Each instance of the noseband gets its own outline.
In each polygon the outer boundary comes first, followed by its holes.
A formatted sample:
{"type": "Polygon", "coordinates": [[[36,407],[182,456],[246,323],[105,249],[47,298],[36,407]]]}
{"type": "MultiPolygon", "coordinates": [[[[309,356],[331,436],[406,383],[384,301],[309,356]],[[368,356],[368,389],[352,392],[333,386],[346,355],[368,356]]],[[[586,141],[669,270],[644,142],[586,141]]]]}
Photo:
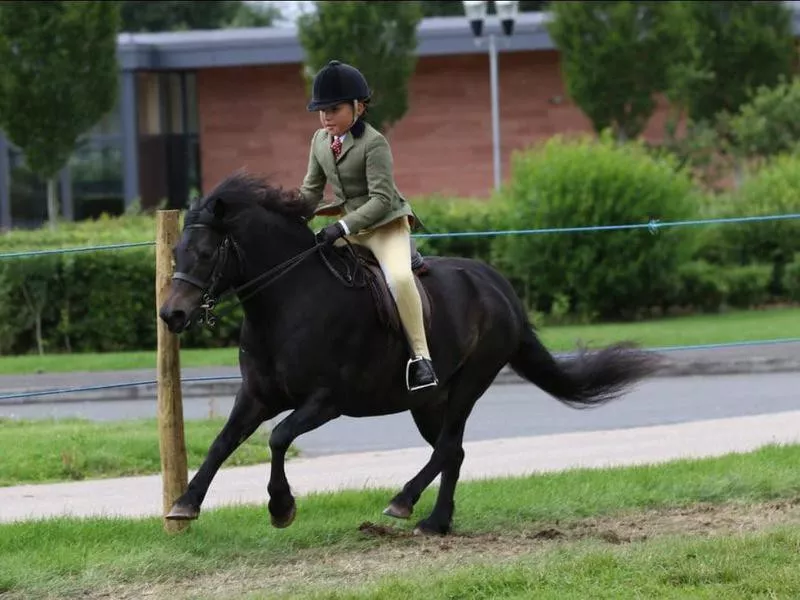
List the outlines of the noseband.
{"type": "MultiPolygon", "coordinates": [[[[251,280],[238,287],[230,287],[218,299],[216,295],[217,289],[232,249],[239,266],[239,275],[243,276],[243,259],[241,251],[238,245],[230,235],[226,234],[217,250],[215,263],[208,281],[204,282],[195,276],[178,271],[173,274],[172,279],[176,280],[185,281],[202,292],[202,303],[199,307],[204,311],[198,322],[210,328],[214,327],[220,317],[234,309],[237,304],[242,304],[273,283],[297,266],[306,258],[320,249],[320,245],[315,245],[310,248],[279,264],[251,280]],[[215,315],[213,311],[219,300],[226,295],[238,295],[238,300],[219,315],[215,315]],[[242,297],[240,294],[252,286],[257,286],[242,297]]],[[[215,229],[209,225],[201,223],[187,225],[185,229],[215,229]]]]}

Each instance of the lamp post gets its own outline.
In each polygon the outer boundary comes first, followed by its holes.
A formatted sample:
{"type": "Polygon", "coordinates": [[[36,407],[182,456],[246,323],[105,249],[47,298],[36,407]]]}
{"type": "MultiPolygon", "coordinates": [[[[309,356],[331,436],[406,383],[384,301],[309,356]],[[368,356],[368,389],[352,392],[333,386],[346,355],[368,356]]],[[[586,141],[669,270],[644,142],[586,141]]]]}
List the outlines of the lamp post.
{"type": "MultiPolygon", "coordinates": [[[[490,62],[490,80],[493,144],[494,182],[496,191],[500,189],[501,183],[501,163],[499,117],[499,98],[498,65],[496,37],[494,33],[488,33],[488,46],[490,62]]],[[[483,27],[486,19],[488,0],[463,0],[463,7],[478,47],[483,46],[483,27]]],[[[507,38],[513,34],[515,19],[518,12],[518,0],[494,0],[497,16],[500,21],[503,33],[507,38]]]]}

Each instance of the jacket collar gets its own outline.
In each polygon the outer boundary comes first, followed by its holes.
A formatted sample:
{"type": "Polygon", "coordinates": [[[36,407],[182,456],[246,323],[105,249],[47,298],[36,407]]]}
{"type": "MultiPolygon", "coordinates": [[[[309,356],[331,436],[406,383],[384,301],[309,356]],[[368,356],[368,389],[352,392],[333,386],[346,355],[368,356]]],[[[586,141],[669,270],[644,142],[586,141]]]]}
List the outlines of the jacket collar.
{"type": "MultiPolygon", "coordinates": [[[[342,150],[339,156],[335,161],[338,164],[344,158],[347,153],[355,144],[354,137],[350,131],[344,134],[342,142],[342,150]]],[[[333,136],[329,133],[326,132],[328,146],[333,140],[333,136]]]]}

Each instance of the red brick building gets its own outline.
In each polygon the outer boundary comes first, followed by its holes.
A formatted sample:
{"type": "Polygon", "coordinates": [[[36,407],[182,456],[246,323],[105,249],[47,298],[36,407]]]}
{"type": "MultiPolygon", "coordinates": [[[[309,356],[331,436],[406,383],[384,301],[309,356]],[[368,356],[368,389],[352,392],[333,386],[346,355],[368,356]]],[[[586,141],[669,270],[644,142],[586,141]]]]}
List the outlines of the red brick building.
{"type": "MultiPolygon", "coordinates": [[[[462,196],[487,196],[493,183],[491,111],[487,55],[422,56],[410,84],[409,111],[387,134],[393,146],[398,186],[408,195],[440,193],[462,196]]],[[[197,95],[204,189],[239,166],[274,173],[276,180],[289,185],[299,184],[306,168],[310,135],[318,125],[318,116],[305,111],[306,95],[298,64],[205,69],[197,71],[197,95]]],[[[572,103],[565,100],[557,51],[543,49],[501,53],[499,58],[501,155],[503,177],[509,174],[510,152],[560,132],[591,131],[590,123],[572,103]]],[[[651,135],[658,135],[664,119],[656,118],[650,128],[651,135]]]]}
{"type": "MultiPolygon", "coordinates": [[[[307,94],[302,74],[303,53],[293,29],[256,29],[135,35],[121,40],[123,64],[137,73],[140,137],[143,125],[166,99],[154,97],[167,86],[156,84],[156,73],[140,64],[142,48],[149,50],[149,62],[159,64],[158,72],[191,70],[195,95],[200,181],[205,190],[234,170],[242,167],[271,174],[277,182],[287,186],[299,185],[306,168],[310,136],[318,125],[318,115],[306,111],[307,94]],[[149,104],[154,110],[144,115],[149,104]]],[[[476,46],[466,18],[424,19],[419,28],[418,65],[410,83],[409,111],[387,134],[392,142],[398,185],[408,195],[438,193],[487,197],[493,182],[491,112],[488,51],[476,46]]],[[[513,38],[499,40],[500,128],[504,179],[508,175],[510,152],[559,132],[591,131],[590,125],[579,109],[566,99],[560,71],[559,58],[544,27],[542,13],[521,14],[513,38]]],[[[154,139],[140,141],[140,161],[153,167],[139,170],[140,188],[144,200],[164,194],[163,174],[152,162],[160,142],[154,139]]],[[[146,134],[156,136],[166,133],[155,124],[146,134]]],[[[495,24],[488,23],[487,32],[500,33],[495,24]]],[[[650,130],[659,131],[656,119],[650,130]]]]}

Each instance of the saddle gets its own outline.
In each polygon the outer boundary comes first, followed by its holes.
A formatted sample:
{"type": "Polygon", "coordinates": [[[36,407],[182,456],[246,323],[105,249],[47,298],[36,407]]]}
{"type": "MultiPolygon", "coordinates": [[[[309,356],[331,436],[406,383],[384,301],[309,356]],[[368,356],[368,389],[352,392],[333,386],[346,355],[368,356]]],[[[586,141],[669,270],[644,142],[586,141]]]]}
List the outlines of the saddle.
{"type": "MultiPolygon", "coordinates": [[[[384,326],[403,336],[405,334],[396,304],[380,265],[372,252],[366,247],[356,244],[348,244],[343,246],[335,245],[330,250],[340,263],[344,265],[344,272],[339,270],[326,260],[328,267],[342,280],[350,287],[367,287],[372,295],[380,323],[384,326]],[[363,273],[362,278],[357,277],[359,270],[363,273]]],[[[413,272],[414,280],[421,299],[424,327],[429,332],[432,311],[430,298],[425,287],[420,280],[420,275],[428,269],[425,267],[413,272]]]]}

